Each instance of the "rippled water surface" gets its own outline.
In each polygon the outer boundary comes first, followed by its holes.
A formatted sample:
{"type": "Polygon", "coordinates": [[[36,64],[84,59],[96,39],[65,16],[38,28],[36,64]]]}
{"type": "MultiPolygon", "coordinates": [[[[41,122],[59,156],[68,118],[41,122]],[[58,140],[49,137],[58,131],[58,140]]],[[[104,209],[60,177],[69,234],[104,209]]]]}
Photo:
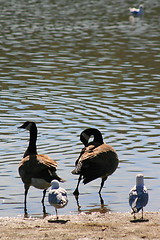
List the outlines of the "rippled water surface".
{"type": "MultiPolygon", "coordinates": [[[[69,203],[67,207],[59,211],[62,214],[73,214],[78,212],[76,202],[72,193],[77,183],[77,176],[71,174],[76,160],[82,147],[78,136],[84,128],[93,127],[98,128],[102,133],[105,141],[115,148],[120,160],[119,167],[116,171],[106,182],[102,192],[106,210],[123,212],[130,211],[128,204],[128,192],[135,183],[135,175],[142,172],[145,177],[145,183],[149,190],[150,200],[145,210],[159,211],[160,182],[159,137],[160,76],[159,71],[160,62],[159,9],[159,0],[145,1],[145,15],[141,18],[134,18],[129,15],[128,8],[134,6],[128,1],[121,0],[113,1],[102,0],[98,1],[33,0],[16,0],[6,1],[0,0],[1,8],[0,22],[1,26],[0,71],[0,139],[0,204],[1,216],[15,216],[23,214],[23,185],[17,171],[18,165],[28,144],[28,132],[17,129],[25,120],[32,120],[37,123],[38,131],[37,147],[40,154],[47,154],[58,162],[58,174],[67,181],[62,185],[68,190],[69,203]]],[[[83,212],[100,211],[100,203],[98,194],[100,178],[86,185],[81,184],[79,202],[83,212]]],[[[32,215],[42,215],[41,201],[42,191],[30,187],[28,198],[28,212],[32,215]]],[[[47,210],[51,215],[55,210],[49,205],[46,197],[46,204],[47,210]]]]}

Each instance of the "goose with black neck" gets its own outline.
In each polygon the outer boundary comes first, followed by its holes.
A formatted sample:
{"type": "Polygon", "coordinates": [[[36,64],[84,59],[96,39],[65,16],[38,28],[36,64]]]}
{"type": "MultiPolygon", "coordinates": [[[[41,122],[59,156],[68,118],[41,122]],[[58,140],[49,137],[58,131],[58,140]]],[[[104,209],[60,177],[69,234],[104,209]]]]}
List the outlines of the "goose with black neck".
{"type": "Polygon", "coordinates": [[[24,184],[25,193],[24,194],[24,212],[26,217],[27,215],[27,197],[28,191],[30,187],[31,186],[36,187],[35,188],[43,190],[42,204],[43,208],[43,214],[46,215],[46,211],[44,203],[45,195],[46,195],[46,191],[51,185],[51,181],[55,179],[59,181],[59,182],[63,182],[64,180],[58,176],[56,172],[57,168],[57,163],[54,159],[53,161],[49,156],[42,154],[38,154],[37,151],[36,143],[37,139],[37,130],[36,123],[31,121],[26,121],[24,124],[19,127],[28,130],[30,133],[29,144],[27,150],[26,150],[18,168],[19,174],[24,184]]]}
{"type": "Polygon", "coordinates": [[[110,175],[114,173],[118,166],[118,156],[116,152],[113,147],[105,143],[104,144],[103,138],[101,133],[98,129],[92,128],[88,128],[81,132],[80,137],[81,142],[84,144],[84,148],[82,149],[79,157],[76,161],[75,164],[75,168],[72,172],[72,174],[76,174],[80,176],[79,177],[77,185],[75,190],[73,193],[78,201],[79,190],[78,189],[81,180],[83,179],[83,183],[86,184],[98,178],[101,178],[101,183],[99,191],[100,201],[101,199],[101,205],[103,205],[103,200],[101,196],[101,191],[104,185],[104,183],[110,175]],[[89,141],[93,135],[93,139],[90,143],[89,141]]]}

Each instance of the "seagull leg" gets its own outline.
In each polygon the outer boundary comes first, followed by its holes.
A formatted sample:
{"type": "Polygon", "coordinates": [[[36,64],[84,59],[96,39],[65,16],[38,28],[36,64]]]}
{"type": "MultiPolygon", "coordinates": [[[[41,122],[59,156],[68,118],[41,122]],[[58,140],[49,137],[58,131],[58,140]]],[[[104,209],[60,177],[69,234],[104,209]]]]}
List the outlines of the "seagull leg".
{"type": "Polygon", "coordinates": [[[46,211],[44,203],[44,201],[46,193],[46,189],[44,189],[43,194],[42,200],[41,203],[42,201],[43,211],[44,215],[46,215],[46,211]]]}
{"type": "Polygon", "coordinates": [[[25,190],[24,204],[24,214],[26,218],[27,215],[27,197],[28,191],[30,186],[29,186],[25,184],[24,186],[25,190]]]}
{"type": "Polygon", "coordinates": [[[55,208],[56,214],[56,219],[58,220],[59,219],[58,214],[57,208],[55,208]]]}
{"type": "Polygon", "coordinates": [[[134,215],[134,221],[136,219],[135,212],[133,213],[134,215]]]}
{"type": "Polygon", "coordinates": [[[75,197],[78,197],[79,193],[78,189],[80,182],[82,178],[82,175],[80,175],[78,181],[77,186],[74,192],[73,191],[73,195],[75,195],[75,197]]]}
{"type": "Polygon", "coordinates": [[[143,206],[142,208],[142,221],[143,219],[143,206]]]}

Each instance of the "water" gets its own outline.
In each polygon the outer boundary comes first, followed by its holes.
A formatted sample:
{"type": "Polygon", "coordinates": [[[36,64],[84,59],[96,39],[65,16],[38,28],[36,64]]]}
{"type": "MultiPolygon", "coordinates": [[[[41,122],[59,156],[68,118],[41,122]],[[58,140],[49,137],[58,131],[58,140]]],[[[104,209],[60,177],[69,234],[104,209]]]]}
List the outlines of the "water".
{"type": "MultiPolygon", "coordinates": [[[[128,204],[128,192],[135,183],[135,175],[141,171],[145,177],[145,183],[149,190],[150,200],[145,210],[152,211],[159,211],[159,196],[160,192],[159,169],[159,83],[160,79],[159,70],[159,18],[158,1],[145,1],[145,15],[141,18],[134,19],[129,17],[128,7],[132,6],[129,1],[66,1],[53,1],[49,0],[37,1],[0,1],[2,12],[0,17],[1,31],[0,70],[0,85],[1,89],[0,100],[0,138],[0,204],[1,216],[12,216],[23,215],[23,185],[17,171],[18,165],[28,144],[28,132],[16,128],[28,119],[37,122],[38,132],[37,144],[39,153],[47,154],[58,162],[58,174],[67,181],[62,185],[68,190],[69,203],[67,207],[61,210],[59,214],[74,214],[78,212],[76,202],[72,193],[77,183],[77,176],[71,174],[75,162],[83,145],[79,142],[79,135],[85,128],[96,127],[102,132],[104,140],[115,148],[118,154],[120,161],[119,167],[116,171],[106,182],[102,192],[106,210],[123,212],[130,211],[128,204]]],[[[81,183],[79,200],[82,212],[100,211],[100,203],[98,194],[100,178],[85,186],[81,183]]],[[[28,198],[28,213],[37,216],[42,214],[42,208],[41,203],[42,191],[30,187],[28,198]]],[[[49,205],[46,198],[46,205],[48,213],[54,213],[54,209],[49,205]]]]}

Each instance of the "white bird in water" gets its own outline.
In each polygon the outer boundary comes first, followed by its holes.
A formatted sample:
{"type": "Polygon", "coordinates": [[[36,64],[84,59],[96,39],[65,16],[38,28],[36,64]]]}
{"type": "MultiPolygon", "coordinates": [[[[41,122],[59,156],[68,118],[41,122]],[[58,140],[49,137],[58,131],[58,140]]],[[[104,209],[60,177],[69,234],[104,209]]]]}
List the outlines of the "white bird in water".
{"type": "Polygon", "coordinates": [[[132,210],[132,214],[134,214],[134,219],[136,219],[135,214],[142,210],[142,221],[143,219],[143,207],[145,207],[147,205],[149,196],[148,195],[147,189],[144,184],[144,176],[142,174],[138,174],[136,177],[136,185],[130,190],[129,195],[129,205],[131,206],[132,210]]]}
{"type": "Polygon", "coordinates": [[[62,208],[66,206],[68,202],[67,195],[67,194],[66,190],[62,188],[59,186],[59,182],[57,180],[53,180],[51,183],[51,189],[49,190],[48,201],[50,204],[51,205],[55,207],[56,213],[56,218],[58,219],[57,209],[60,208],[62,208]]]}
{"type": "Polygon", "coordinates": [[[142,5],[140,5],[139,8],[131,8],[130,6],[129,10],[131,14],[135,17],[137,17],[143,15],[144,11],[144,6],[142,5]]]}

